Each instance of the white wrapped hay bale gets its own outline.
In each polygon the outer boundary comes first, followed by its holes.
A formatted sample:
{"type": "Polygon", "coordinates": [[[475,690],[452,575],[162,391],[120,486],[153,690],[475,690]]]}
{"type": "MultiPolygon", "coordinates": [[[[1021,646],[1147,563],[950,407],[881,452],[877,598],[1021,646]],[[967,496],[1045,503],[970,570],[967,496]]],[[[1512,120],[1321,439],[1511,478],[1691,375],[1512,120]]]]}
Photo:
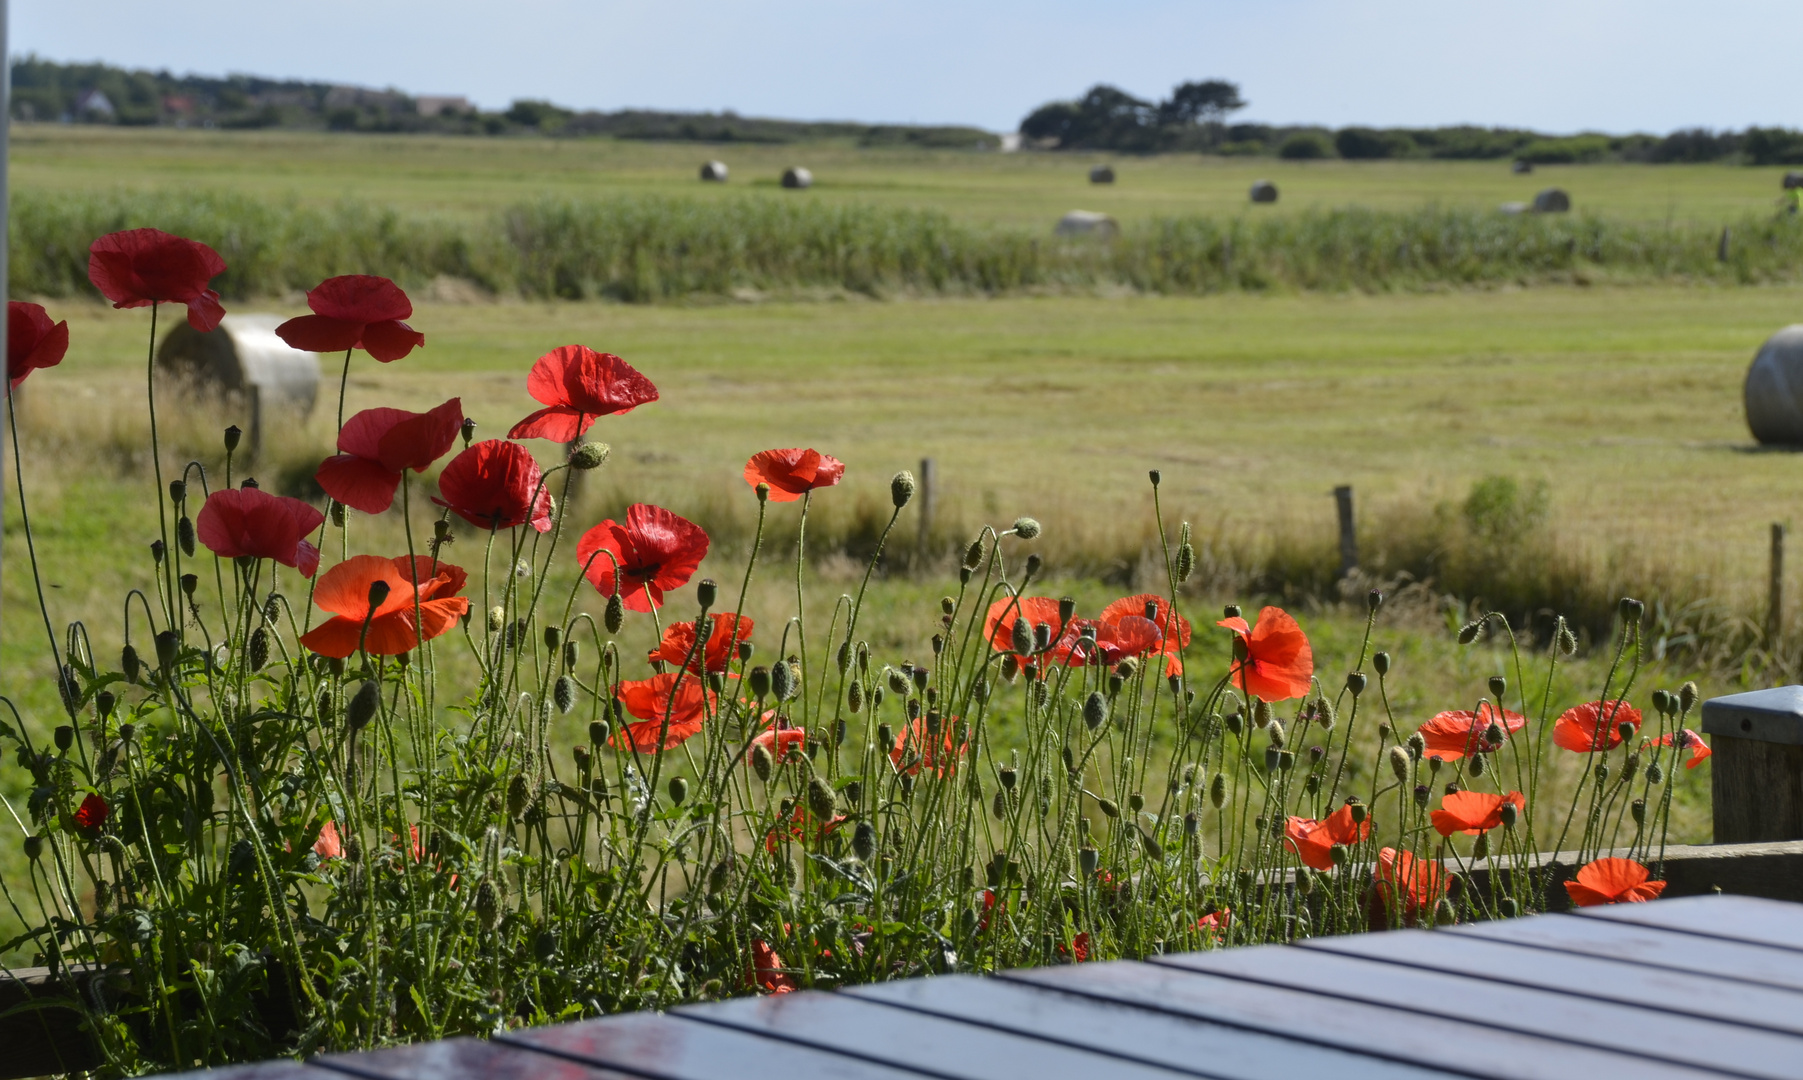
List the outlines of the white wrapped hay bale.
{"type": "Polygon", "coordinates": [[[1119,235],[1118,222],[1109,214],[1075,209],[1062,217],[1054,230],[1055,235],[1062,237],[1093,237],[1109,239],[1119,235]]]}
{"type": "Polygon", "coordinates": [[[726,164],[717,160],[712,160],[703,164],[700,169],[700,179],[705,182],[724,182],[728,180],[729,170],[726,164]]]}
{"type": "Polygon", "coordinates": [[[1745,413],[1751,433],[1761,444],[1803,446],[1803,324],[1793,324],[1772,335],[1760,348],[1747,373],[1744,390],[1745,413]]]}
{"type": "Polygon", "coordinates": [[[805,189],[811,187],[813,180],[812,174],[807,168],[797,166],[786,169],[782,176],[782,187],[790,189],[805,189]]]}
{"type": "Polygon", "coordinates": [[[238,393],[250,396],[253,391],[262,410],[304,419],[317,400],[321,366],[317,354],[290,348],[274,331],[286,319],[280,315],[227,313],[216,330],[203,334],[182,321],[160,342],[156,356],[158,369],[198,392],[238,393]]]}

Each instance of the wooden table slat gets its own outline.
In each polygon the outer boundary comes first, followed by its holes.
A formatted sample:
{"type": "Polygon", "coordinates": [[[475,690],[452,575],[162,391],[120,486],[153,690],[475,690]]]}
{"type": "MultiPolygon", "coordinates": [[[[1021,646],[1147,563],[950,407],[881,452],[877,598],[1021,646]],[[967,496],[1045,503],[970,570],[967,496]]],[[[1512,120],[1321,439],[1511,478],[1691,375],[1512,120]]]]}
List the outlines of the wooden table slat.
{"type": "Polygon", "coordinates": [[[329,1070],[288,1060],[278,1060],[251,1064],[245,1064],[190,1071],[176,1074],[158,1074],[158,1080],[342,1080],[342,1074],[329,1070]]]}
{"type": "Polygon", "coordinates": [[[1745,943],[1681,933],[1627,923],[1552,914],[1502,921],[1469,924],[1437,931],[1450,936],[1468,936],[1546,950],[1611,958],[1651,967],[1709,974],[1721,978],[1791,989],[1803,989],[1803,965],[1787,950],[1769,949],[1745,943]]]}
{"type": "Polygon", "coordinates": [[[1037,1080],[1057,1076],[1104,1076],[1126,1080],[1168,1080],[1181,1074],[1170,1069],[920,1013],[905,1013],[881,1004],[846,995],[826,993],[793,993],[732,1001],[677,1010],[677,1015],[759,1032],[822,1049],[929,1072],[941,1077],[975,1080],[1037,1080]]]}
{"type": "Polygon", "coordinates": [[[1452,971],[1428,971],[1317,950],[1274,945],[1175,956],[1160,960],[1162,964],[1333,997],[1385,1002],[1395,1010],[1540,1037],[1646,1059],[1687,1064],[1776,1080],[1803,1077],[1803,1038],[1689,1016],[1661,1013],[1550,991],[1498,984],[1452,971]]]}
{"type": "Polygon", "coordinates": [[[1803,952],[1803,904],[1741,896],[1711,896],[1683,898],[1645,903],[1628,903],[1585,908],[1574,913],[1582,917],[1635,924],[1696,935],[1740,941],[1767,947],[1803,952]]]}
{"type": "Polygon", "coordinates": [[[918,1071],[886,1066],[773,1038],[672,1015],[649,1013],[630,1013],[573,1023],[497,1035],[497,1041],[660,1080],[793,1080],[797,1077],[818,1077],[824,1080],[896,1080],[919,1077],[918,1071]]]}
{"type": "Polygon", "coordinates": [[[1334,1080],[1434,1080],[1451,1074],[1269,1034],[1081,996],[1022,982],[966,974],[880,983],[848,989],[843,994],[907,1010],[959,1019],[977,1024],[1223,1080],[1292,1080],[1297,1077],[1330,1077],[1334,1080]]]}
{"type": "Polygon", "coordinates": [[[375,1080],[451,1080],[480,1077],[484,1080],[637,1080],[626,1074],[512,1046],[471,1038],[459,1038],[374,1051],[323,1056],[312,1060],[310,1064],[340,1073],[375,1080]]]}
{"type": "Polygon", "coordinates": [[[1705,975],[1647,967],[1627,961],[1557,952],[1512,944],[1508,939],[1490,939],[1406,929],[1395,933],[1312,939],[1299,947],[1436,971],[1448,971],[1488,981],[1582,996],[1654,1011],[1693,1015],[1731,1024],[1757,1027],[1803,1037],[1803,993],[1705,975]]]}
{"type": "Polygon", "coordinates": [[[1659,1062],[1434,1016],[1402,1012],[1383,1002],[1339,999],[1166,965],[1116,962],[1021,970],[998,977],[1251,1029],[1488,1080],[1569,1080],[1573,1077],[1633,1075],[1637,1080],[1714,1076],[1720,1073],[1667,1062],[1659,1062]]]}

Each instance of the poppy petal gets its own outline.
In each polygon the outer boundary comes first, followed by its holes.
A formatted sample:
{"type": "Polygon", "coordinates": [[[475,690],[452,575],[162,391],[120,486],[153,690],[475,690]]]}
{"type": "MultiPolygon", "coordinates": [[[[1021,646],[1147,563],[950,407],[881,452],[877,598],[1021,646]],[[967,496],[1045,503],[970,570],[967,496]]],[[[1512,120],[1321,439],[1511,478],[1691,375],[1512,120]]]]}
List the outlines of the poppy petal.
{"type": "Polygon", "coordinates": [[[379,514],[390,508],[402,476],[401,472],[390,472],[378,462],[349,454],[339,454],[324,460],[314,478],[333,499],[366,514],[379,514]]]}
{"type": "Polygon", "coordinates": [[[363,324],[389,320],[402,320],[412,316],[413,308],[406,294],[390,279],[374,275],[341,275],[324,280],[307,294],[308,307],[319,315],[343,321],[363,324]]]}
{"type": "Polygon", "coordinates": [[[352,619],[337,615],[309,631],[300,638],[301,645],[316,654],[330,658],[343,659],[355,652],[361,632],[362,619],[352,619]]]}
{"type": "Polygon", "coordinates": [[[359,343],[374,359],[386,363],[403,358],[415,348],[425,345],[425,336],[398,320],[386,320],[367,324],[363,329],[359,343]]]}
{"type": "Polygon", "coordinates": [[[514,425],[507,435],[512,439],[538,438],[567,443],[579,437],[583,431],[579,416],[575,410],[562,406],[552,406],[533,412],[514,425]]]}
{"type": "Polygon", "coordinates": [[[226,313],[220,301],[219,294],[212,290],[206,290],[198,297],[187,302],[187,320],[192,328],[201,332],[210,332],[216,328],[226,313]]]}
{"type": "Polygon", "coordinates": [[[346,352],[356,346],[363,330],[363,324],[330,318],[322,315],[312,314],[298,317],[285,321],[276,328],[275,333],[292,348],[303,351],[326,353],[346,352]]]}

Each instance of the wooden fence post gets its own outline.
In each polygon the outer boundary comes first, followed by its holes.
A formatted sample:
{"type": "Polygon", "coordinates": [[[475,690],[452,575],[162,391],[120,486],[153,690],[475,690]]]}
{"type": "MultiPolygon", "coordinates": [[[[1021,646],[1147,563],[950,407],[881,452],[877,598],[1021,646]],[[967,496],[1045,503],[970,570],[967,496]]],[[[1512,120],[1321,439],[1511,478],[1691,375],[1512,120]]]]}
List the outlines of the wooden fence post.
{"type": "Polygon", "coordinates": [[[246,388],[247,403],[249,411],[248,447],[245,457],[247,466],[254,466],[259,460],[263,436],[263,424],[261,394],[261,386],[253,383],[246,388]]]}
{"type": "Polygon", "coordinates": [[[936,471],[934,458],[921,458],[918,479],[918,492],[920,512],[917,550],[924,555],[927,551],[933,527],[936,495],[936,471]]]}
{"type": "Polygon", "coordinates": [[[1718,244],[1717,256],[1718,262],[1725,263],[1729,261],[1731,250],[1731,229],[1725,225],[1722,230],[1718,244]]]}
{"type": "Polygon", "coordinates": [[[1349,485],[1336,486],[1333,492],[1336,502],[1338,517],[1340,559],[1340,577],[1344,578],[1358,566],[1358,558],[1353,503],[1353,488],[1349,485]]]}
{"type": "Polygon", "coordinates": [[[1772,523],[1771,530],[1768,593],[1768,606],[1765,637],[1768,646],[1776,645],[1782,631],[1783,588],[1784,526],[1780,523],[1772,523]]]}
{"type": "Polygon", "coordinates": [[[1716,844],[1803,840],[1803,686],[1786,686],[1724,696],[1706,701],[1702,707],[1702,730],[1711,736],[1712,804],[1716,844]]]}

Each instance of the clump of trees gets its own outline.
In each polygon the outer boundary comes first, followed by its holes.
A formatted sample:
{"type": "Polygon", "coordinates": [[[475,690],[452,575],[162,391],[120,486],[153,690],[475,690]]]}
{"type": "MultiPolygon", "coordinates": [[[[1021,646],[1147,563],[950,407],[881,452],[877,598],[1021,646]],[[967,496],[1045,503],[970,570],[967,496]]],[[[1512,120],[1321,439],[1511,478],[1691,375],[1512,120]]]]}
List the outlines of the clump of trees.
{"type": "Polygon", "coordinates": [[[1432,128],[1323,127],[1302,125],[1228,124],[1228,116],[1248,106],[1235,83],[1220,79],[1178,84],[1167,99],[1154,104],[1108,84],[1097,84],[1078,99],[1045,103],[1022,119],[1018,132],[1039,148],[1151,153],[1185,150],[1226,155],[1272,155],[1291,160],[1425,158],[1463,160],[1519,159],[1537,164],[1569,164],[1611,161],[1662,163],[1739,162],[1755,165],[1803,164],[1803,131],[1753,127],[1743,132],[1684,129],[1666,135],[1585,133],[1557,137],[1529,130],[1466,125],[1432,128]]]}

